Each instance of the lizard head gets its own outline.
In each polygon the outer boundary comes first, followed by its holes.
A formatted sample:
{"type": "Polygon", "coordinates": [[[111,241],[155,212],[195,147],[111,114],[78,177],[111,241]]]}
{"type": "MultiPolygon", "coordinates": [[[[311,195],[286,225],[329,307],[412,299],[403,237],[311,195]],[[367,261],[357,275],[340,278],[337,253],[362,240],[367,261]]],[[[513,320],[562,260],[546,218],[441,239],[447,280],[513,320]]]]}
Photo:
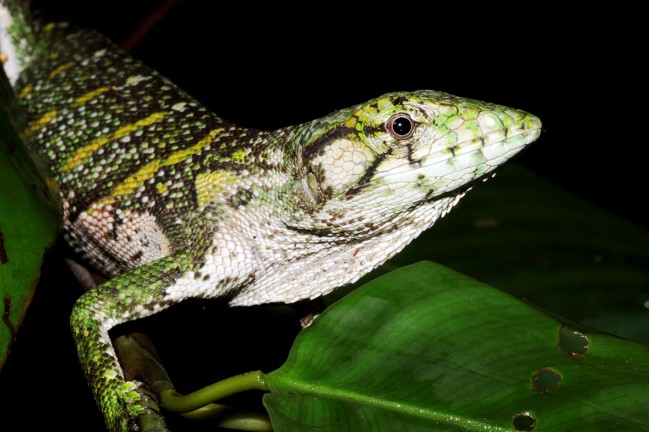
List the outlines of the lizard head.
{"type": "Polygon", "coordinates": [[[270,301],[290,302],[323,295],[335,288],[352,282],[393,256],[450,209],[475,182],[481,181],[540,135],[541,124],[538,118],[523,111],[433,91],[387,94],[363,104],[335,112],[312,122],[279,130],[279,145],[266,148],[277,158],[283,158],[281,177],[284,181],[274,194],[256,194],[274,201],[261,206],[267,216],[251,218],[264,224],[262,233],[273,232],[271,240],[260,242],[253,236],[260,261],[267,263],[267,271],[259,275],[256,290],[248,290],[242,298],[233,300],[233,304],[249,304],[270,301]]]}
{"type": "Polygon", "coordinates": [[[371,213],[390,219],[397,213],[409,211],[423,204],[460,196],[477,181],[483,179],[540,135],[541,123],[537,117],[524,111],[435,91],[389,93],[358,106],[336,112],[312,123],[308,129],[300,151],[301,171],[299,175],[307,202],[311,202],[319,211],[319,220],[325,220],[331,212],[345,213],[361,207],[374,209],[371,213]]]}

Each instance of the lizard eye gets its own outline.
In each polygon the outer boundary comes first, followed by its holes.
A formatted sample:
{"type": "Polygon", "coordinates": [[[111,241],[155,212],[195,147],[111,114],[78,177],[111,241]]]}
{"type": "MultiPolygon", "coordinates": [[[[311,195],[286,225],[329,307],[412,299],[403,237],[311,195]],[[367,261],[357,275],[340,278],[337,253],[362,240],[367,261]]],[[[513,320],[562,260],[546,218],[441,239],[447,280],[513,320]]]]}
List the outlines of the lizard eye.
{"type": "Polygon", "coordinates": [[[415,127],[413,120],[405,114],[396,114],[389,118],[386,123],[386,127],[388,131],[393,138],[401,140],[408,138],[413,134],[415,127]]]}

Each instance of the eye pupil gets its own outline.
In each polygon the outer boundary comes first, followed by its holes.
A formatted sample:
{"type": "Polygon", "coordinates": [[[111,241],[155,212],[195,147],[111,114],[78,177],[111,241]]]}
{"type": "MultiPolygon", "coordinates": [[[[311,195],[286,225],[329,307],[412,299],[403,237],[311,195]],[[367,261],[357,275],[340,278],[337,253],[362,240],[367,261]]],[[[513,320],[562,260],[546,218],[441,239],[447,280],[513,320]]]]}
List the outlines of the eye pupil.
{"type": "Polygon", "coordinates": [[[396,139],[403,139],[408,138],[412,135],[414,128],[414,124],[412,120],[406,115],[402,114],[397,114],[388,120],[387,125],[388,132],[396,139]]]}
{"type": "Polygon", "coordinates": [[[400,117],[396,119],[395,119],[393,123],[393,129],[397,135],[407,135],[410,131],[412,128],[411,120],[404,117],[400,117]]]}

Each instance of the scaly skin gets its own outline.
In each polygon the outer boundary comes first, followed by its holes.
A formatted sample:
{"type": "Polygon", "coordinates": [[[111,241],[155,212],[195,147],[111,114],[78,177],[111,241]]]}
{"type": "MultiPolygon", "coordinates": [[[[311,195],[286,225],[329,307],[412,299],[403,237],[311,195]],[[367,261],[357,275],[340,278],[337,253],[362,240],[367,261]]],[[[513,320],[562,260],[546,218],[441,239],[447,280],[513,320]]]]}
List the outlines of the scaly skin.
{"type": "Polygon", "coordinates": [[[311,299],[354,281],[385,261],[446,213],[475,182],[482,179],[540,135],[540,119],[523,111],[433,91],[391,93],[308,123],[268,132],[237,127],[212,114],[164,78],[124,54],[98,34],[45,25],[35,33],[40,47],[22,68],[15,86],[16,95],[26,112],[29,125],[22,136],[47,163],[58,184],[62,201],[65,238],[93,265],[113,279],[80,297],[72,313],[71,324],[83,369],[110,431],[135,430],[137,415],[143,412],[134,383],[125,382],[107,331],[122,322],[145,317],[190,297],[225,298],[234,306],[311,299]]]}

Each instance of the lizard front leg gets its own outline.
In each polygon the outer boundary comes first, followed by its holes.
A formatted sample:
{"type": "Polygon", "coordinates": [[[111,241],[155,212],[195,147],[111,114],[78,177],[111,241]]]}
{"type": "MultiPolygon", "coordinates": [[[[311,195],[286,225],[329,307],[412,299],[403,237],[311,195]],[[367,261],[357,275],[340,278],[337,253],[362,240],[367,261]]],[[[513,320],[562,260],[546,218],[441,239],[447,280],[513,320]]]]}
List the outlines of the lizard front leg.
{"type": "MultiPolygon", "coordinates": [[[[73,309],[71,317],[71,325],[81,364],[96,401],[101,410],[110,431],[126,431],[137,430],[137,418],[147,410],[140,402],[135,383],[125,381],[108,333],[111,328],[118,324],[153,314],[186,298],[214,295],[215,284],[208,286],[195,278],[195,261],[193,255],[185,252],[178,252],[132,270],[104,283],[80,297],[73,309]]],[[[217,279],[216,286],[220,291],[225,292],[228,286],[219,286],[217,279]]],[[[236,283],[230,276],[225,285],[236,283]]]]}
{"type": "Polygon", "coordinates": [[[134,429],[137,416],[143,413],[144,409],[138,402],[139,398],[133,382],[125,382],[108,331],[117,324],[149,315],[168,306],[171,302],[165,301],[165,292],[176,284],[191,266],[191,261],[188,255],[177,253],[132,270],[104,283],[80,297],[73,309],[71,316],[71,326],[81,364],[96,401],[101,410],[109,430],[114,431],[129,431],[134,429]]]}

